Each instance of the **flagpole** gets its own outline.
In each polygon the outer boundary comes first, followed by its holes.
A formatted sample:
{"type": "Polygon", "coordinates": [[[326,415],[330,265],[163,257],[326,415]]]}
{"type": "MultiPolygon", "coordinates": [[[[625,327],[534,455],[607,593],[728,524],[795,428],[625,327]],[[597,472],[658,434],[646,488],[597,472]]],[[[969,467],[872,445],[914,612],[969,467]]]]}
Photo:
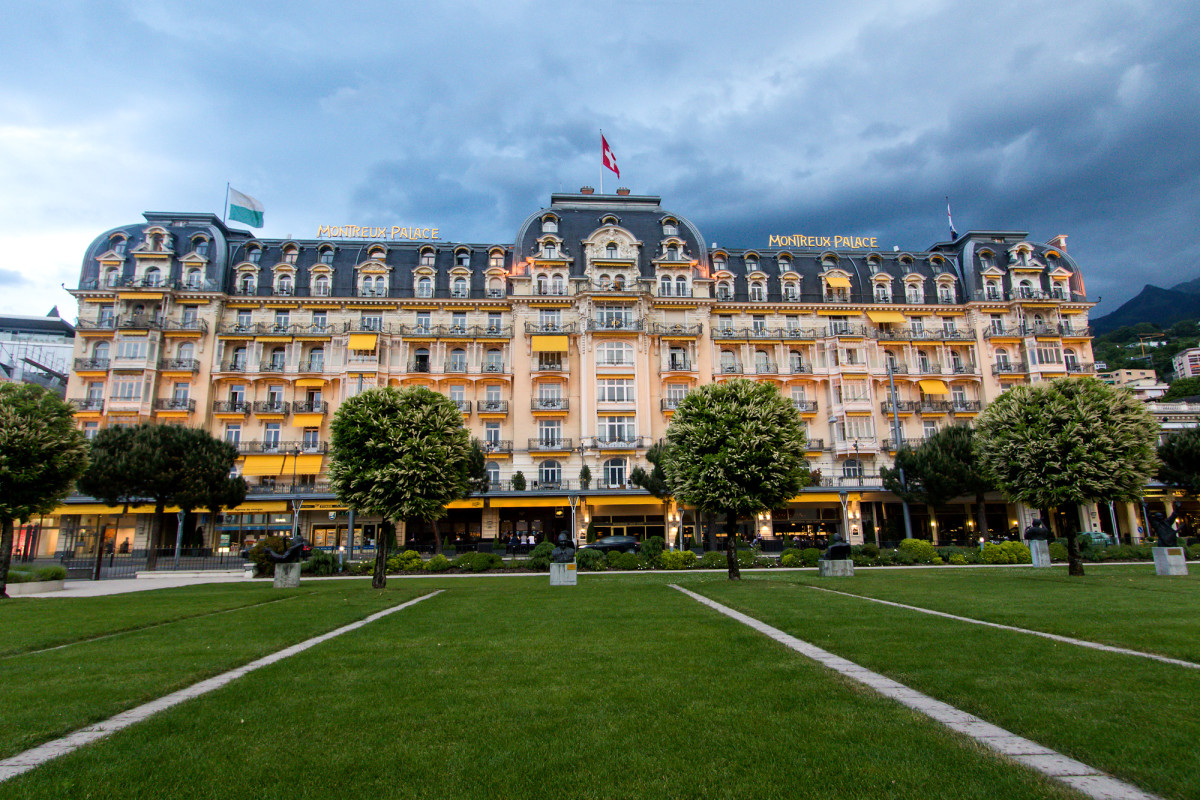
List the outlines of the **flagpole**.
{"type": "Polygon", "coordinates": [[[604,177],[603,150],[603,146],[604,138],[602,128],[600,130],[602,137],[602,159],[600,177],[600,194],[603,195],[604,194],[603,187],[604,177]]]}
{"type": "Polygon", "coordinates": [[[229,203],[230,184],[227,180],[226,194],[225,199],[223,217],[223,224],[227,225],[227,219],[229,203]]]}

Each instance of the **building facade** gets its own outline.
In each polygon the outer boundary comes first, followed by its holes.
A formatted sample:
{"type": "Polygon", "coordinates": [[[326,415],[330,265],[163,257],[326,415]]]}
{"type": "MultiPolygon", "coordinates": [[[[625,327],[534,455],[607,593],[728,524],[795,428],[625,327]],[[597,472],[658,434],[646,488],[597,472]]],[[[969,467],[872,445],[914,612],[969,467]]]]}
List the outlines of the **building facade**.
{"type": "MultiPolygon", "coordinates": [[[[820,478],[787,508],[742,523],[746,535],[814,541],[840,529],[854,541],[896,538],[899,507],[878,476],[903,440],[920,440],[946,425],[969,423],[991,399],[1014,383],[1094,373],[1083,279],[1062,238],[1036,245],[1022,232],[977,230],[919,251],[877,248],[873,239],[779,236],[765,248],[709,246],[695,225],[651,196],[597,195],[587,190],[557,195],[522,223],[511,244],[444,243],[436,229],[322,227],[315,239],[261,239],[206,214],[157,213],[99,235],[85,253],[78,287],[78,338],[68,394],[84,432],[144,421],[200,426],[238,446],[252,495],[242,507],[188,536],[199,546],[229,549],[270,530],[290,530],[296,504],[300,529],[319,546],[370,543],[379,520],[351,520],[324,481],[330,419],[343,400],[373,387],[424,385],[458,402],[468,429],[485,444],[491,491],[455,504],[441,529],[460,542],[566,532],[599,534],[663,535],[670,543],[693,531],[693,515],[631,486],[630,472],[664,433],[681,398],[694,387],[736,377],[771,383],[800,410],[807,428],[809,462],[820,478]]],[[[145,515],[118,516],[96,503],[75,502],[61,508],[55,537],[60,551],[93,547],[101,535],[115,548],[136,548],[145,541],[145,515]]],[[[974,540],[970,513],[917,520],[924,534],[941,541],[974,540]]],[[[1004,530],[1027,523],[1018,510],[999,502],[990,508],[989,526],[1004,530]]],[[[408,530],[407,540],[420,543],[429,531],[408,530]]],[[[1083,526],[1102,525],[1092,511],[1083,526]]]]}

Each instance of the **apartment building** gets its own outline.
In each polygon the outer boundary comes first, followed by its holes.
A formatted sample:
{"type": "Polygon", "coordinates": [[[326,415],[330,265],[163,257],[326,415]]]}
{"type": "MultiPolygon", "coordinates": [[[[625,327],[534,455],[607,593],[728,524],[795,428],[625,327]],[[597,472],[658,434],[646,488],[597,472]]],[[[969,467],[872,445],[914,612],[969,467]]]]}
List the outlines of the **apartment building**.
{"type": "MultiPolygon", "coordinates": [[[[200,426],[237,445],[252,494],[243,506],[204,524],[195,545],[219,550],[296,523],[320,547],[370,544],[380,520],[357,518],[334,498],[325,479],[330,420],[343,400],[372,387],[424,385],[458,402],[465,424],[485,445],[492,488],[486,495],[457,502],[440,528],[452,540],[475,543],[522,533],[548,537],[567,530],[656,535],[675,541],[694,529],[694,515],[631,486],[630,472],[665,433],[678,402],[694,387],[736,377],[771,383],[798,407],[807,426],[809,462],[820,478],[784,509],[742,522],[745,534],[813,541],[839,529],[854,541],[895,532],[899,506],[878,479],[902,440],[920,440],[946,425],[967,423],[1012,383],[1094,373],[1082,276],[1060,237],[1041,245],[1014,231],[974,231],[914,252],[864,238],[772,235],[769,248],[708,245],[697,226],[650,195],[552,194],[550,204],[526,217],[511,243],[472,244],[444,241],[436,228],[319,226],[315,238],[262,239],[208,214],[157,213],[100,234],[84,254],[78,289],[77,345],[68,393],[83,431],[143,421],[200,426]]],[[[51,522],[59,551],[94,547],[97,535],[125,549],[145,546],[146,517],[74,497],[51,522]]],[[[943,541],[971,539],[971,513],[926,521],[923,531],[943,541]]],[[[997,500],[990,526],[1024,525],[1022,512],[997,500]]],[[[429,530],[405,530],[408,542],[427,541],[429,530]]]]}

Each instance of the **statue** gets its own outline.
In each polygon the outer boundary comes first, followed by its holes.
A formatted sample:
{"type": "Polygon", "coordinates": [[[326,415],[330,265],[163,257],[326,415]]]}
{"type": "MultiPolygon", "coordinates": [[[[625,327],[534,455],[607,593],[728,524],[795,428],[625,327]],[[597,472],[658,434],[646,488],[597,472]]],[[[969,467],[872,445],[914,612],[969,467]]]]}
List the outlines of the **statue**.
{"type": "Polygon", "coordinates": [[[566,533],[561,533],[558,538],[557,545],[551,553],[551,559],[552,563],[572,563],[575,559],[575,548],[569,537],[566,533]]]}
{"type": "Polygon", "coordinates": [[[1038,540],[1048,540],[1052,538],[1052,532],[1045,526],[1040,518],[1034,518],[1025,532],[1025,538],[1027,541],[1038,540]]]}
{"type": "Polygon", "coordinates": [[[263,551],[268,560],[276,564],[283,563],[295,563],[301,561],[303,550],[306,544],[303,536],[298,534],[294,539],[288,539],[289,544],[287,548],[282,554],[269,547],[264,547],[263,551]]]}
{"type": "Polygon", "coordinates": [[[840,533],[834,535],[833,539],[822,558],[827,561],[844,560],[849,560],[851,557],[851,545],[844,540],[840,533]]]}
{"type": "Polygon", "coordinates": [[[1178,506],[1168,518],[1161,512],[1150,513],[1150,523],[1159,547],[1174,547],[1178,545],[1178,533],[1174,526],[1175,521],[1183,506],[1178,506]]]}

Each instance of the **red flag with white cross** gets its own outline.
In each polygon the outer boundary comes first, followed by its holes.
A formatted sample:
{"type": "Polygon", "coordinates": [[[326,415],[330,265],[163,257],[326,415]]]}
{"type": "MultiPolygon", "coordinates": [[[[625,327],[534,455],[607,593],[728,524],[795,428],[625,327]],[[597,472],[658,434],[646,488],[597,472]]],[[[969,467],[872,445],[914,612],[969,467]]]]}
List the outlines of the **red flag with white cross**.
{"type": "Polygon", "coordinates": [[[602,133],[602,160],[603,166],[608,168],[616,174],[619,179],[620,176],[619,169],[614,154],[602,133]]]}

